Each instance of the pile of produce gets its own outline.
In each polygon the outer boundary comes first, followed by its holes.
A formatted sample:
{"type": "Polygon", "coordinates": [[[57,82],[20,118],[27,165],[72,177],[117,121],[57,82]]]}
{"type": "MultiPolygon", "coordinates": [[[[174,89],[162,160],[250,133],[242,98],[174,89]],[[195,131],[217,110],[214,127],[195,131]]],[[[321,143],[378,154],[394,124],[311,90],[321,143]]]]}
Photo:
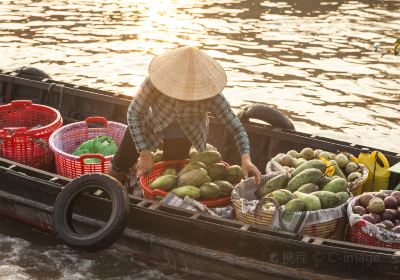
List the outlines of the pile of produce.
{"type": "Polygon", "coordinates": [[[167,167],[164,171],[162,175],[157,178],[149,184],[150,188],[154,190],[157,189],[172,193],[182,198],[186,196],[198,200],[212,200],[230,196],[234,185],[238,183],[243,177],[241,167],[237,165],[229,166],[222,162],[222,156],[215,148],[200,152],[192,149],[190,155],[190,159],[187,165],[182,168],[167,167]]]}
{"type": "MultiPolygon", "coordinates": [[[[278,154],[272,161],[278,163],[283,173],[269,180],[257,190],[257,197],[260,199],[266,196],[274,198],[285,210],[290,212],[309,211],[314,211],[322,209],[334,208],[345,203],[349,198],[349,187],[351,183],[362,178],[361,170],[359,165],[349,160],[349,156],[342,153],[335,154],[325,151],[305,148],[300,152],[292,150],[284,154],[278,154]]],[[[274,207],[269,203],[263,206],[268,209],[274,207]]]]}
{"type": "Polygon", "coordinates": [[[360,215],[362,219],[370,223],[375,225],[380,228],[392,231],[396,233],[400,233],[400,191],[394,191],[389,194],[384,192],[372,193],[365,193],[359,196],[354,205],[352,209],[354,213],[360,215]]]}

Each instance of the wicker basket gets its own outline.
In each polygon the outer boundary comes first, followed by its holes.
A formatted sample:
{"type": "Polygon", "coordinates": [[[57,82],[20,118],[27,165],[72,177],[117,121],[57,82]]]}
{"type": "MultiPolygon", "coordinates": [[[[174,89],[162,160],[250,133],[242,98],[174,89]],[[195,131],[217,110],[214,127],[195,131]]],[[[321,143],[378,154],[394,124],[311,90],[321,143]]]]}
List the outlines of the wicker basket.
{"type": "MultiPolygon", "coordinates": [[[[238,221],[244,222],[250,224],[254,224],[268,226],[272,226],[275,215],[277,215],[277,211],[273,210],[269,210],[261,207],[259,211],[253,209],[249,211],[246,210],[247,206],[253,206],[259,203],[254,193],[259,188],[253,184],[253,179],[249,178],[236,185],[232,193],[232,204],[234,209],[235,217],[238,221]],[[246,196],[241,190],[241,189],[245,189],[246,196]]],[[[342,216],[331,220],[319,223],[310,224],[305,226],[302,232],[304,234],[322,238],[341,239],[343,238],[345,229],[347,222],[347,216],[342,216]]],[[[261,185],[262,185],[268,180],[281,173],[272,173],[265,175],[263,175],[261,185]]],[[[313,212],[320,212],[326,210],[321,210],[313,212]]],[[[342,205],[344,210],[346,205],[342,205]]]]}
{"type": "MultiPolygon", "coordinates": [[[[364,220],[358,215],[353,212],[353,207],[360,196],[353,198],[349,203],[347,211],[350,223],[350,228],[349,241],[355,243],[374,246],[387,248],[400,249],[400,234],[396,234],[392,232],[378,227],[364,220]]],[[[383,191],[389,194],[393,191],[383,191]]]]}

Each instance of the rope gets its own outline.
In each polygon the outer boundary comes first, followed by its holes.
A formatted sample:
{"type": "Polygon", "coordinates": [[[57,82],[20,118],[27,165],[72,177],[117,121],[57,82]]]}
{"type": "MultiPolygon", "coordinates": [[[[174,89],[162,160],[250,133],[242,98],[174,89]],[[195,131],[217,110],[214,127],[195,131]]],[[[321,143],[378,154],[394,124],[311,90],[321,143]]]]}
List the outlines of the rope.
{"type": "Polygon", "coordinates": [[[59,99],[58,110],[61,111],[62,104],[63,100],[64,90],[64,86],[63,84],[59,84],[60,89],[59,94],[59,99]]]}
{"type": "MultiPolygon", "coordinates": [[[[63,101],[64,91],[65,86],[62,84],[50,83],[47,89],[48,92],[50,93],[52,90],[54,86],[58,86],[60,88],[59,91],[59,98],[58,109],[60,112],[62,105],[63,101]]],[[[46,101],[48,101],[47,99],[46,101]]]]}

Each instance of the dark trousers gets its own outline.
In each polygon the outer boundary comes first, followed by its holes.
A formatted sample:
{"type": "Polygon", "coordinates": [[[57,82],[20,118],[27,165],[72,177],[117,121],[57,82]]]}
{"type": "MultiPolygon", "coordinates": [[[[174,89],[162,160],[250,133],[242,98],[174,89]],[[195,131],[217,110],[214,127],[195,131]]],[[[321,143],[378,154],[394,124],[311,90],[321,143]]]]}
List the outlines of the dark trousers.
{"type": "MultiPolygon", "coordinates": [[[[117,171],[128,172],[131,167],[135,164],[139,156],[134,143],[128,127],[125,131],[122,141],[119,147],[112,160],[113,168],[117,171]]],[[[187,138],[164,138],[163,145],[163,160],[176,160],[185,159],[189,157],[189,151],[192,144],[187,138]]]]}

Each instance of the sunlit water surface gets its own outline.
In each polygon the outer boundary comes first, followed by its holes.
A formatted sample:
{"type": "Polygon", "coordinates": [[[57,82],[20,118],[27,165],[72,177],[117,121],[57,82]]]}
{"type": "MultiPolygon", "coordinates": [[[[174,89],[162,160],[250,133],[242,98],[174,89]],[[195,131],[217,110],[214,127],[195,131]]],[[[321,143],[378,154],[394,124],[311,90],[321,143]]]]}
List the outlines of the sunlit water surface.
{"type": "MultiPolygon", "coordinates": [[[[224,94],[234,106],[257,102],[265,103],[281,110],[291,118],[297,130],[388,150],[400,153],[400,57],[373,51],[372,43],[380,43],[381,49],[392,48],[400,27],[400,1],[316,1],[312,0],[264,1],[251,0],[241,1],[179,1],[165,0],[158,1],[134,0],[47,0],[1,0],[0,5],[0,69],[7,70],[29,65],[43,69],[57,80],[133,95],[146,75],[148,65],[153,56],[173,47],[188,45],[199,46],[209,54],[220,61],[227,72],[228,82],[224,94]]],[[[72,251],[58,247],[49,250],[47,243],[41,247],[30,242],[0,234],[0,276],[5,265],[23,275],[38,277],[30,268],[33,260],[44,263],[39,269],[55,277],[79,279],[81,272],[96,277],[96,270],[105,263],[120,266],[118,258],[80,256],[72,251]],[[56,275],[52,274],[53,269],[62,270],[56,275]],[[44,252],[44,257],[37,255],[35,251],[44,252]]],[[[138,279],[165,279],[161,272],[134,267],[134,271],[121,269],[121,276],[129,275],[138,279]]]]}

